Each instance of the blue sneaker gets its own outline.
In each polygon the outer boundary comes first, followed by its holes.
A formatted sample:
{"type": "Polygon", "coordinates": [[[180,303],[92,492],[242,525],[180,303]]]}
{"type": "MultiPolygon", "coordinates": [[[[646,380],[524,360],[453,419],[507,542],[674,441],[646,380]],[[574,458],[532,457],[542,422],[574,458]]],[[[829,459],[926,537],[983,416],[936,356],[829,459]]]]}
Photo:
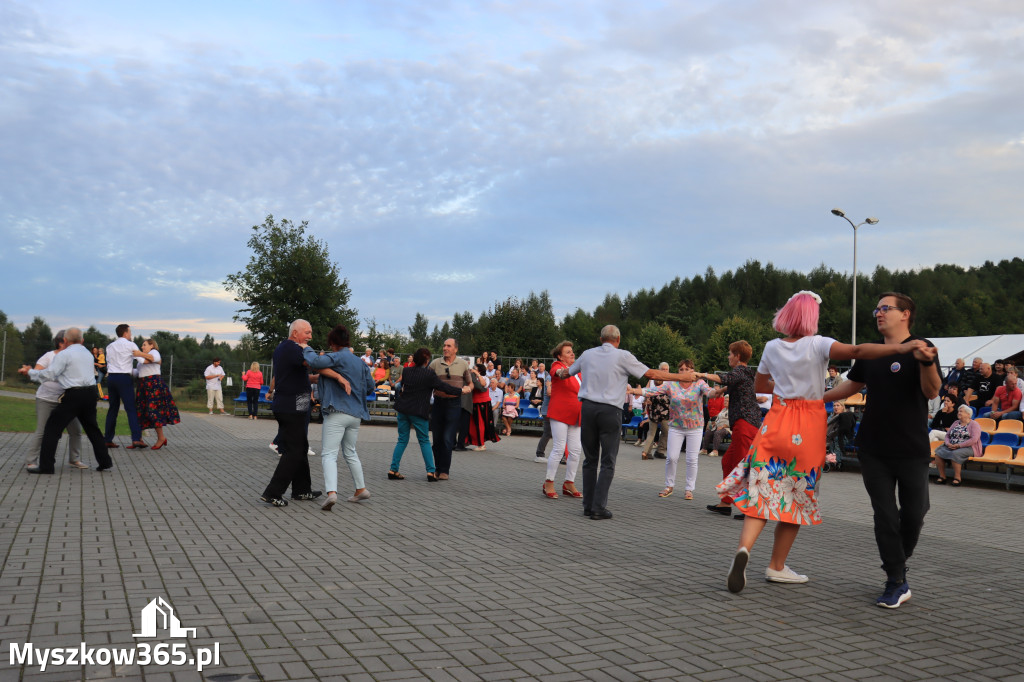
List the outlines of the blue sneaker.
{"type": "Polygon", "coordinates": [[[895,609],[911,598],[911,592],[908,584],[905,580],[901,582],[893,581],[887,581],[885,585],[885,592],[876,601],[877,606],[891,609],[895,609]]]}

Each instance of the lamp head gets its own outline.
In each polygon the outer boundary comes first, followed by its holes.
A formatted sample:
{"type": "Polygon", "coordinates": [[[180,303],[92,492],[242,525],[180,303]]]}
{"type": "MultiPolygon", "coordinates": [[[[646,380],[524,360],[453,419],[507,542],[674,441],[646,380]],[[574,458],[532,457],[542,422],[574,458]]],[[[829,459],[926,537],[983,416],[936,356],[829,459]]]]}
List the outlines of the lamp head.
{"type": "Polygon", "coordinates": [[[870,225],[874,225],[878,223],[880,221],[876,218],[871,217],[866,219],[865,222],[870,225]]]}
{"type": "Polygon", "coordinates": [[[845,214],[842,210],[838,208],[835,208],[831,210],[832,214],[837,216],[840,217],[844,217],[845,219],[845,214]]]}

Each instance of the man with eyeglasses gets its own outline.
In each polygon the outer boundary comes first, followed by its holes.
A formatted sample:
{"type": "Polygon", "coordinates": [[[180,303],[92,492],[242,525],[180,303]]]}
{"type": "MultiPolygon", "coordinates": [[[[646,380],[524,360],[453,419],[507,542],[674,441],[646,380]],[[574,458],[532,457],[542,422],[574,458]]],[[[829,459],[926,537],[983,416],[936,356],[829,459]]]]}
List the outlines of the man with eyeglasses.
{"type": "MultiPolygon", "coordinates": [[[[824,395],[825,402],[844,399],[868,387],[867,400],[863,418],[855,440],[863,480],[873,507],[875,536],[887,578],[884,592],[875,602],[880,607],[897,608],[912,596],[906,578],[906,563],[917,543],[929,505],[928,474],[930,455],[927,420],[928,401],[937,396],[941,383],[936,348],[926,339],[928,346],[911,354],[896,354],[873,360],[857,360],[848,374],[848,380],[824,395]]],[[[882,295],[873,314],[884,344],[895,345],[922,338],[909,333],[915,314],[915,302],[904,294],[888,292],[882,295]]]]}
{"type": "MultiPolygon", "coordinates": [[[[434,402],[431,409],[431,431],[433,435],[432,448],[438,480],[448,480],[453,450],[460,421],[462,409],[460,397],[453,397],[444,392],[434,390],[434,402]]],[[[458,345],[454,338],[449,338],[443,344],[442,357],[433,359],[429,366],[443,382],[457,388],[473,384],[469,366],[466,361],[456,356],[458,345]]]]}

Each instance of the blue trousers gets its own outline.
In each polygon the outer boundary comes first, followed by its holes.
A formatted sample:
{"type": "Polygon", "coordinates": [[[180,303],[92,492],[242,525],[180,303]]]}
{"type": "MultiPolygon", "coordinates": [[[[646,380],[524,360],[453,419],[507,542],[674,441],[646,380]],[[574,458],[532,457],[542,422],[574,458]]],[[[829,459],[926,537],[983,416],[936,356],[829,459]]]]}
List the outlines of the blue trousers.
{"type": "Polygon", "coordinates": [[[404,452],[409,442],[410,428],[415,430],[421,453],[427,473],[435,473],[435,465],[428,430],[428,419],[413,415],[407,415],[399,412],[397,416],[398,424],[398,439],[393,454],[390,471],[398,472],[404,452]]]}
{"type": "Polygon", "coordinates": [[[108,394],[109,398],[107,415],[105,425],[105,442],[113,442],[120,404],[123,404],[130,428],[132,441],[140,441],[142,437],[136,410],[135,397],[131,375],[124,373],[107,374],[108,394]]]}
{"type": "Polygon", "coordinates": [[[431,429],[433,436],[433,454],[437,474],[449,474],[452,456],[452,449],[454,448],[462,411],[460,398],[435,398],[431,413],[431,429]]]}

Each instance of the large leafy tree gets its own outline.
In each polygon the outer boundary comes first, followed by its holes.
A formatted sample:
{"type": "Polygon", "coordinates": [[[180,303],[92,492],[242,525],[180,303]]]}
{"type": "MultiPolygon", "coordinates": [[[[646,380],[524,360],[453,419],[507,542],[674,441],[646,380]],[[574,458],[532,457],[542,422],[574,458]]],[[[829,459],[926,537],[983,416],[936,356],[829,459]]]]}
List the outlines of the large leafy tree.
{"type": "Polygon", "coordinates": [[[260,351],[269,352],[286,336],[290,322],[300,318],[309,321],[313,329],[313,344],[324,348],[327,333],[337,324],[345,324],[354,337],[358,323],[358,312],[348,306],[351,294],[348,281],[340,277],[338,266],[330,258],[326,244],[307,234],[308,220],[297,225],[286,219],[277,221],[269,214],[263,224],[252,226],[253,233],[247,243],[253,254],[245,270],[227,276],[224,286],[235,294],[235,300],[246,304],[232,318],[246,325],[260,351]]]}
{"type": "Polygon", "coordinates": [[[53,341],[54,333],[42,317],[35,316],[31,324],[27,326],[22,335],[24,363],[34,366],[38,358],[53,348],[53,341]]]}
{"type": "Polygon", "coordinates": [[[679,362],[684,359],[697,360],[696,354],[683,337],[666,325],[653,322],[648,322],[630,339],[622,346],[629,350],[642,362],[651,368],[657,368],[661,362],[668,362],[670,371],[675,371],[679,362]]]}

